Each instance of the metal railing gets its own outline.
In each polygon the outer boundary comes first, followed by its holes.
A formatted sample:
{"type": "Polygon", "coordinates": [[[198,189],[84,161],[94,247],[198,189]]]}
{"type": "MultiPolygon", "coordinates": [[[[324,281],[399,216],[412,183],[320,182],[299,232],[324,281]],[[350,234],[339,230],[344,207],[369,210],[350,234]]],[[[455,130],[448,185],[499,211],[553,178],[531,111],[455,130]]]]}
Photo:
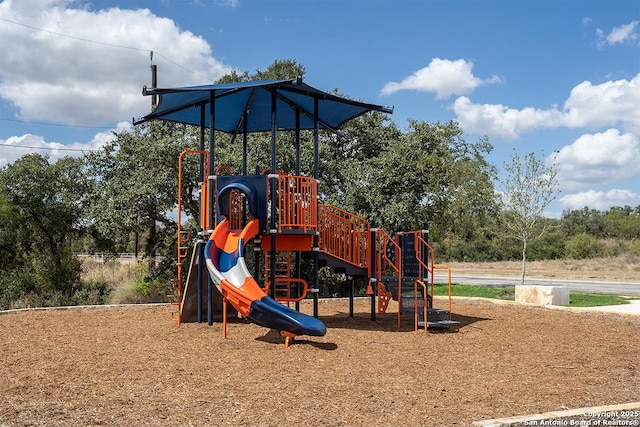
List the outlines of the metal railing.
{"type": "Polygon", "coordinates": [[[314,178],[302,176],[283,175],[279,175],[277,182],[278,206],[278,232],[288,229],[316,230],[318,225],[317,212],[317,182],[314,178]]]}
{"type": "Polygon", "coordinates": [[[370,227],[368,221],[364,219],[334,206],[322,205],[319,208],[319,250],[361,268],[368,268],[369,264],[369,249],[371,245],[370,227]]]}

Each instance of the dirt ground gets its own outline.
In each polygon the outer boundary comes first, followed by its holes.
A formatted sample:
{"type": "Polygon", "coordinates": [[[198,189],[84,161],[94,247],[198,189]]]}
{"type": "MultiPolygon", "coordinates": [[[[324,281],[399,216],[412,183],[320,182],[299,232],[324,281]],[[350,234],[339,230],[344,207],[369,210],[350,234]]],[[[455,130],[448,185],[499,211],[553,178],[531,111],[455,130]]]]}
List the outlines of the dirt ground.
{"type": "MultiPolygon", "coordinates": [[[[0,426],[286,426],[467,426],[478,420],[579,407],[640,401],[640,319],[592,313],[576,313],[477,300],[453,300],[454,317],[464,324],[459,332],[413,332],[413,318],[406,314],[398,331],[394,309],[371,323],[368,300],[356,300],[356,318],[348,317],[348,300],[320,301],[320,318],[329,326],[326,337],[299,337],[287,350],[276,333],[240,320],[229,324],[227,339],[223,339],[221,324],[176,324],[169,319],[167,306],[151,306],[18,312],[0,316],[0,394],[0,426]]],[[[304,303],[301,311],[310,312],[310,304],[304,303]]],[[[447,305],[436,298],[436,306],[443,308],[447,305]]]]}
{"type": "MultiPolygon", "coordinates": [[[[527,278],[551,278],[620,281],[640,281],[640,257],[634,256],[619,256],[615,257],[578,260],[567,259],[536,261],[527,261],[526,266],[527,278]]],[[[458,262],[444,263],[452,268],[454,273],[460,275],[499,276],[520,277],[522,273],[522,261],[503,261],[501,262],[458,262]]],[[[439,274],[445,274],[442,269],[439,274]]]]}

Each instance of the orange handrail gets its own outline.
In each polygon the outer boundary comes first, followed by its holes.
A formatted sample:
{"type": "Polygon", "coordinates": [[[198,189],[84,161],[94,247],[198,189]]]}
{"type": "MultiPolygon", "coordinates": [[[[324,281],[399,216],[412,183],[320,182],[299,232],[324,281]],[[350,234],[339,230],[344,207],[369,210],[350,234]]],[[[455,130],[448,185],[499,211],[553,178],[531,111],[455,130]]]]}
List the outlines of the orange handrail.
{"type": "Polygon", "coordinates": [[[278,231],[281,232],[285,229],[301,229],[305,231],[317,229],[317,182],[314,178],[303,176],[281,175],[278,176],[277,184],[278,202],[278,231]]]}
{"type": "Polygon", "coordinates": [[[416,232],[414,242],[417,260],[421,267],[419,274],[419,279],[422,279],[422,268],[423,268],[430,273],[431,283],[431,295],[433,298],[435,281],[434,276],[435,270],[440,269],[446,269],[448,272],[448,306],[450,321],[451,319],[451,313],[452,305],[451,300],[452,294],[451,271],[451,267],[444,265],[435,265],[435,252],[425,239],[423,239],[419,232],[416,232]],[[426,247],[429,253],[427,265],[424,263],[422,254],[426,247]]]}
{"type": "MultiPolygon", "coordinates": [[[[414,313],[415,331],[417,331],[419,323],[418,302],[417,293],[418,295],[418,285],[422,286],[423,295],[427,296],[427,286],[424,282],[417,278],[414,282],[414,313]]],[[[423,320],[425,327],[424,329],[427,333],[428,312],[428,308],[427,299],[426,296],[423,300],[423,320]]]]}
{"type": "MultiPolygon", "coordinates": [[[[398,298],[401,299],[402,270],[401,265],[401,248],[397,242],[383,230],[379,229],[376,234],[377,240],[376,245],[377,261],[376,263],[377,277],[380,278],[387,275],[386,273],[390,270],[397,278],[398,294],[398,298]],[[391,245],[393,248],[396,255],[395,260],[389,259],[387,252],[387,245],[391,245]]],[[[400,328],[401,318],[400,301],[399,301],[397,318],[398,328],[400,328]]]]}
{"type": "MultiPolygon", "coordinates": [[[[182,230],[182,222],[183,170],[183,161],[186,155],[193,154],[198,154],[202,156],[204,161],[203,164],[204,171],[208,171],[208,151],[202,150],[185,150],[180,154],[178,164],[178,183],[177,242],[178,249],[177,260],[177,280],[174,281],[174,288],[177,293],[177,324],[181,323],[182,286],[183,266],[183,262],[186,258],[189,247],[183,244],[190,239],[190,233],[182,230]]],[[[204,179],[200,184],[201,203],[200,220],[200,226],[206,230],[208,225],[209,193],[208,179],[204,179]]]]}
{"type": "MultiPolygon", "coordinates": [[[[305,299],[310,290],[307,283],[304,279],[290,278],[283,278],[276,278],[276,295],[275,299],[278,301],[291,302],[299,302],[305,299]],[[302,285],[302,290],[299,296],[292,296],[291,285],[297,283],[302,285]],[[283,286],[277,286],[279,285],[285,285],[283,286]]],[[[268,294],[272,283],[268,281],[263,291],[268,294]]]]}
{"type": "Polygon", "coordinates": [[[319,219],[318,223],[319,239],[319,250],[361,268],[369,268],[369,250],[371,247],[371,240],[369,222],[364,219],[339,208],[327,205],[321,205],[319,208],[319,219]]]}

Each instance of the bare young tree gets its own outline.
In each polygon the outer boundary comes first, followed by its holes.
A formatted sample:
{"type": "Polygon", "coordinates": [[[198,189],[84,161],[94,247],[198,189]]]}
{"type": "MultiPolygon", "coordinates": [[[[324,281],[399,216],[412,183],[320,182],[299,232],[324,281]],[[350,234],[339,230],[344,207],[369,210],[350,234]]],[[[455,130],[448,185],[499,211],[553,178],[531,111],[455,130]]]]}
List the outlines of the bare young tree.
{"type": "Polygon", "coordinates": [[[551,156],[546,162],[536,157],[535,153],[529,153],[523,159],[514,151],[510,165],[504,162],[504,173],[500,181],[502,206],[504,225],[508,235],[522,242],[522,284],[524,284],[526,272],[527,249],[529,244],[546,233],[550,226],[548,221],[544,221],[543,213],[549,205],[560,193],[557,177],[559,171],[555,155],[551,156]]]}

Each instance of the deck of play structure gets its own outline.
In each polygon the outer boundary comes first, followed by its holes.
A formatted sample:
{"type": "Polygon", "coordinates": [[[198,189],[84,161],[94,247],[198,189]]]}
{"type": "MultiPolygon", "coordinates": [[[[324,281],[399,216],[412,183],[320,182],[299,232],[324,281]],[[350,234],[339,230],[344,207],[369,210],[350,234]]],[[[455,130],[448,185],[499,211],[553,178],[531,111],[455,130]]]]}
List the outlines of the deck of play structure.
{"type": "Polygon", "coordinates": [[[398,326],[402,313],[414,315],[416,329],[457,327],[459,323],[451,320],[451,297],[447,309],[432,308],[435,269],[448,269],[451,290],[451,273],[448,267],[435,265],[434,253],[428,242],[428,230],[388,234],[362,218],[333,206],[318,203],[319,155],[319,133],[321,129],[336,132],[347,121],[371,111],[392,112],[391,108],[349,100],[311,87],[298,78],[294,80],[260,81],[162,89],[145,87],[142,94],[158,96],[160,101],[156,109],[134,123],[161,120],[200,126],[200,149],[182,152],[179,163],[178,249],[175,311],[177,322],[203,322],[205,315],[210,326],[217,317],[226,323],[228,302],[243,317],[262,326],[278,330],[286,339],[299,335],[323,336],[327,327],[318,319],[319,267],[328,266],[341,270],[349,277],[362,277],[368,283],[367,292],[371,299],[371,316],[374,321],[377,313],[384,313],[390,300],[398,300],[398,326]],[[182,164],[185,157],[193,155],[200,157],[200,198],[199,231],[196,236],[182,229],[182,164]],[[214,130],[225,132],[233,139],[243,136],[242,172],[234,176],[222,165],[216,166],[214,130]],[[271,166],[264,174],[247,174],[247,135],[252,132],[271,132],[271,166]],[[279,132],[295,132],[296,171],[278,171],[276,143],[279,132]],[[301,130],[313,131],[313,176],[302,176],[300,170],[301,130]],[[307,298],[309,293],[313,299],[313,316],[293,310],[288,305],[307,298]],[[313,264],[311,284],[299,277],[300,255],[310,259],[313,264]],[[265,266],[250,272],[245,259],[245,246],[248,242],[253,245],[254,266],[265,266]],[[208,128],[208,151],[204,138],[208,128]]]}

